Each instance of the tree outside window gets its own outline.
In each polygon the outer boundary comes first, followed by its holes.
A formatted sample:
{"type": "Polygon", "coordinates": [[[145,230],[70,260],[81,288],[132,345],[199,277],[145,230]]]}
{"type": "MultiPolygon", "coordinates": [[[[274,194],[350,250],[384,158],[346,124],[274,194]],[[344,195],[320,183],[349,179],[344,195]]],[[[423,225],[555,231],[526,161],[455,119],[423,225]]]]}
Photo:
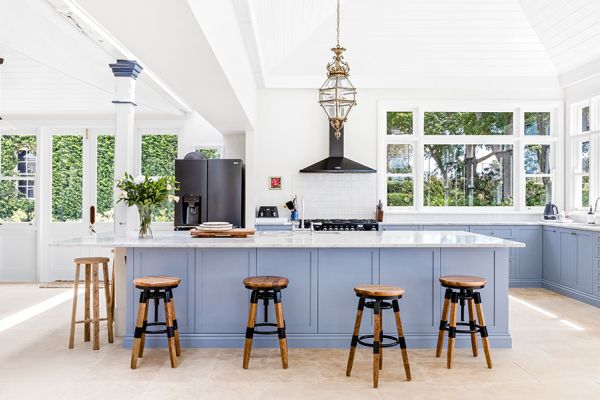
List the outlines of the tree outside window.
{"type": "MultiPolygon", "coordinates": [[[[178,136],[171,134],[147,134],[142,135],[141,146],[141,171],[143,175],[154,176],[175,176],[175,159],[177,158],[178,140],[178,136]]],[[[171,202],[166,202],[156,206],[153,216],[153,221],[160,222],[174,222],[174,204],[171,202]]]]}
{"type": "Polygon", "coordinates": [[[0,135],[0,222],[32,222],[35,217],[35,184],[37,139],[36,135],[0,135]]]}

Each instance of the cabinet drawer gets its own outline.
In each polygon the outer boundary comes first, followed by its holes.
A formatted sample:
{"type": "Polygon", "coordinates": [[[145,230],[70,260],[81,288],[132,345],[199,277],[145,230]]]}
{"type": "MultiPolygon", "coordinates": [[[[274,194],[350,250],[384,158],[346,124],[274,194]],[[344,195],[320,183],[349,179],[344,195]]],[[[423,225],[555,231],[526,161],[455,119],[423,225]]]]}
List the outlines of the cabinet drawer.
{"type": "Polygon", "coordinates": [[[495,229],[485,228],[475,227],[477,228],[471,228],[471,232],[489,236],[497,237],[501,238],[508,239],[513,237],[513,233],[512,229],[504,228],[495,229]]]}
{"type": "Polygon", "coordinates": [[[594,283],[594,292],[593,294],[598,297],[600,297],[600,283],[596,283],[595,285],[594,283]]]}
{"type": "Polygon", "coordinates": [[[600,284],[600,271],[594,271],[594,280],[595,284],[600,284]]]}
{"type": "Polygon", "coordinates": [[[596,259],[595,258],[594,265],[596,270],[600,270],[600,258],[596,259]]]}
{"type": "Polygon", "coordinates": [[[600,246],[596,246],[594,254],[595,254],[595,257],[600,257],[600,246]]]}

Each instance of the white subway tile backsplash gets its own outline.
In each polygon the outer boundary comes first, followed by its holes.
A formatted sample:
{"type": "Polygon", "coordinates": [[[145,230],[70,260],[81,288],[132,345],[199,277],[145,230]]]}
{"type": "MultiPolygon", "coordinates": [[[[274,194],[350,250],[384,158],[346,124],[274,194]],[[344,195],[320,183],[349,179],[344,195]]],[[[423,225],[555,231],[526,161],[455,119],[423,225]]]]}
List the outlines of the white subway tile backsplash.
{"type": "Polygon", "coordinates": [[[306,218],[374,218],[377,199],[377,179],[376,174],[299,174],[296,187],[299,199],[304,198],[306,218]]]}

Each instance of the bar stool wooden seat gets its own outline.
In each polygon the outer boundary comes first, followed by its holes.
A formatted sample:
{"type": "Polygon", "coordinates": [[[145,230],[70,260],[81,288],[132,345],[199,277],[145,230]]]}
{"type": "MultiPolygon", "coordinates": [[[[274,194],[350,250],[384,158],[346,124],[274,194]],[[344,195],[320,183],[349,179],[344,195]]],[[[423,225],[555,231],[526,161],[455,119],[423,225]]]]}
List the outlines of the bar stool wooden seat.
{"type": "Polygon", "coordinates": [[[138,359],[143,357],[146,334],[166,334],[167,338],[171,367],[176,369],[177,365],[177,357],[181,355],[180,340],[173,296],[172,289],[177,288],[181,281],[179,278],[170,276],[148,276],[134,279],[133,283],[136,288],[141,290],[132,351],[131,362],[131,368],[136,370],[138,359]],[[154,300],[154,322],[148,322],[148,301],[154,300]],[[160,300],[163,300],[165,321],[163,322],[158,321],[158,309],[160,300]],[[148,330],[148,327],[163,326],[166,328],[161,330],[148,330]]]}
{"type": "Polygon", "coordinates": [[[83,257],[74,259],[76,267],[70,329],[69,344],[70,349],[74,348],[75,324],[84,323],[84,341],[89,342],[91,334],[90,328],[93,327],[93,350],[100,350],[99,339],[100,321],[107,321],[108,339],[109,343],[113,343],[113,298],[110,287],[108,269],[109,258],[103,257],[83,257]],[[85,266],[85,291],[84,296],[85,308],[83,320],[77,320],[77,307],[81,265],[85,266]],[[99,291],[99,274],[98,272],[100,265],[102,266],[106,304],[106,318],[100,318],[99,291]],[[92,300],[92,311],[90,308],[90,300],[92,300]]]}
{"type": "Polygon", "coordinates": [[[359,298],[358,307],[347,367],[346,375],[350,377],[352,368],[357,344],[373,348],[373,387],[378,388],[379,372],[383,366],[383,348],[386,347],[400,346],[402,355],[404,368],[407,380],[411,380],[410,368],[407,350],[400,314],[398,301],[404,294],[404,289],[396,286],[378,285],[359,285],[354,288],[355,293],[359,298]],[[397,332],[397,337],[390,335],[384,335],[383,330],[381,310],[393,308],[397,332]],[[365,335],[359,336],[360,328],[364,307],[373,309],[374,319],[374,331],[373,335],[365,335]],[[366,342],[365,339],[372,339],[372,342],[366,342]],[[386,344],[385,340],[390,340],[386,344]]]}
{"type": "Polygon", "coordinates": [[[246,337],[243,358],[243,369],[248,368],[252,347],[253,338],[254,334],[273,335],[278,334],[281,359],[283,368],[288,368],[288,352],[283,309],[281,298],[281,290],[286,288],[290,282],[286,277],[272,276],[257,276],[255,277],[249,277],[243,280],[244,286],[251,291],[250,305],[246,333],[246,337]],[[263,300],[264,310],[264,322],[260,323],[256,323],[257,305],[259,300],[263,300]],[[270,299],[274,301],[276,320],[277,323],[270,323],[268,316],[268,308],[270,299]],[[255,330],[256,327],[275,327],[278,329],[269,331],[255,330]]]}
{"type": "Polygon", "coordinates": [[[450,276],[443,276],[439,278],[441,285],[446,288],[445,295],[440,324],[436,352],[436,357],[440,357],[442,352],[445,333],[448,330],[448,343],[447,368],[452,368],[456,334],[470,334],[473,356],[478,357],[477,333],[480,334],[488,368],[492,368],[492,363],[487,329],[483,311],[481,304],[481,296],[478,290],[483,289],[487,283],[486,279],[475,276],[454,275],[450,276]],[[465,322],[464,309],[465,303],[468,303],[469,322],[465,322]],[[457,311],[459,301],[461,309],[460,322],[457,322],[457,311]],[[467,326],[469,330],[459,330],[456,326],[467,326]],[[478,318],[478,324],[476,324],[475,317],[475,310],[478,318]],[[449,310],[450,312],[450,321],[447,320],[449,310]]]}

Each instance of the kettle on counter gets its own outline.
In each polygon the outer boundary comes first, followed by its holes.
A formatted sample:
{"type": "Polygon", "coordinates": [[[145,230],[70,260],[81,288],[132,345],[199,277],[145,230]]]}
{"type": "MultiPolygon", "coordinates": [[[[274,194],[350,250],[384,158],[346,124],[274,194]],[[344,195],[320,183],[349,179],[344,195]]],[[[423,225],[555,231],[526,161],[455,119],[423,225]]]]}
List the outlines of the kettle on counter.
{"type": "Polygon", "coordinates": [[[549,202],[545,207],[543,216],[544,220],[557,220],[559,215],[559,211],[557,206],[549,202]]]}

